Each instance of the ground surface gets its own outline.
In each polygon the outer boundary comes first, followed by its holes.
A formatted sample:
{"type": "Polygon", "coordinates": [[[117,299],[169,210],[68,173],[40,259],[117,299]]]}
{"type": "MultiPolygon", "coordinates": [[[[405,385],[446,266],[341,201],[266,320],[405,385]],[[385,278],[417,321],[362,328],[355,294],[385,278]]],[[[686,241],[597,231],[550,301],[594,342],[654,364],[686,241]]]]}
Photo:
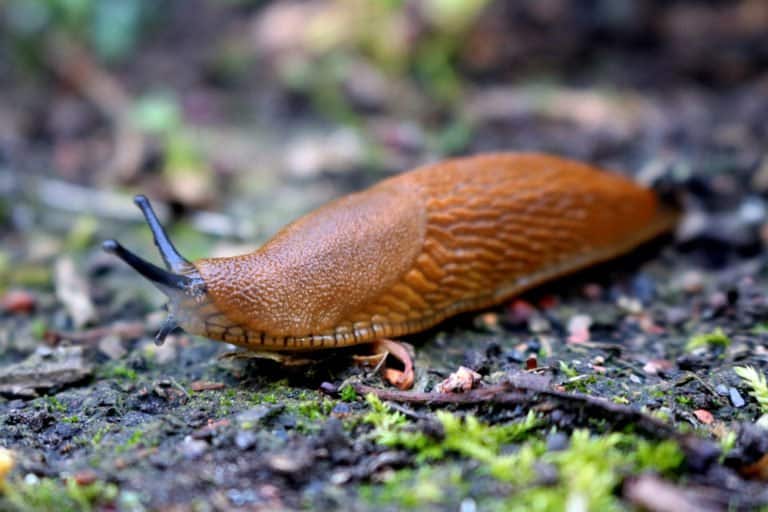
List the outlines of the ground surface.
{"type": "Polygon", "coordinates": [[[391,510],[412,507],[440,510],[617,510],[643,506],[656,510],[768,509],[768,434],[757,423],[765,411],[735,366],[768,370],[768,270],[764,250],[768,229],[768,80],[765,43],[751,34],[762,29],[760,2],[742,2],[740,9],[697,10],[683,1],[666,10],[651,2],[627,19],[618,14],[503,9],[492,5],[483,25],[487,37],[517,36],[517,41],[494,40],[508,52],[484,53],[476,35],[472,62],[487,57],[485,69],[468,69],[460,107],[415,112],[392,109],[385,92],[359,84],[355,120],[347,125],[317,114],[311,105],[327,96],[287,93],[259,67],[224,77],[206,42],[225,32],[236,39],[257,30],[262,10],[197,2],[200,11],[173,10],[132,59],[109,70],[131,96],[158,82],[179,90],[189,138],[207,155],[202,187],[179,182],[156,162],[173,158],[150,143],[140,170],[125,179],[101,172],[113,135],[109,119],[71,80],[31,81],[18,75],[5,78],[6,98],[0,106],[0,237],[0,446],[14,450],[15,469],[7,479],[0,509],[43,510],[55,503],[58,507],[133,510],[324,509],[391,510]],[[337,353],[309,368],[284,368],[272,362],[221,358],[233,348],[177,332],[160,348],[151,341],[164,316],[160,294],[99,248],[100,240],[113,236],[157,262],[151,240],[129,200],[132,193],[144,192],[158,199],[177,245],[189,258],[251,250],[291,219],[330,199],[417,164],[450,155],[504,149],[544,150],[620,170],[656,187],[683,209],[679,231],[618,260],[550,284],[490,310],[461,316],[406,340],[415,347],[417,374],[413,394],[398,394],[375,375],[350,365],[350,353],[337,353]],[[438,393],[434,388],[463,365],[483,377],[468,394],[438,393]],[[692,49],[689,34],[705,34],[722,15],[732,21],[712,45],[692,49]],[[499,18],[516,30],[493,32],[499,18]],[[555,35],[556,45],[530,27],[555,35]],[[366,394],[379,392],[386,405],[366,394]]]}

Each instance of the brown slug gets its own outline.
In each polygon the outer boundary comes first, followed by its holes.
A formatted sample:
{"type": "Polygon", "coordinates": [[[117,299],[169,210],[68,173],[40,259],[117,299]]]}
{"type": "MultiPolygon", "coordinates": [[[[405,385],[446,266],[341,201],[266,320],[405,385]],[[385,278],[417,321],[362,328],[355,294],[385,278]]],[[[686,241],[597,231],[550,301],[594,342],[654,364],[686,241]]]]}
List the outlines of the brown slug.
{"type": "Polygon", "coordinates": [[[150,227],[168,271],[137,257],[114,240],[104,241],[104,249],[117,255],[168,295],[170,316],[157,336],[159,342],[177,325],[190,333],[264,352],[296,352],[377,342],[405,364],[405,371],[387,370],[388,379],[401,388],[410,387],[414,378],[409,353],[388,339],[424,330],[457,313],[492,306],[541,283],[626,252],[669,229],[675,224],[676,213],[660,205],[655,193],[623,177],[578,162],[543,154],[501,153],[446,160],[389,178],[361,192],[342,197],[291,223],[258,250],[241,256],[187,261],[176,251],[144,195],[135,197],[150,227]]]}

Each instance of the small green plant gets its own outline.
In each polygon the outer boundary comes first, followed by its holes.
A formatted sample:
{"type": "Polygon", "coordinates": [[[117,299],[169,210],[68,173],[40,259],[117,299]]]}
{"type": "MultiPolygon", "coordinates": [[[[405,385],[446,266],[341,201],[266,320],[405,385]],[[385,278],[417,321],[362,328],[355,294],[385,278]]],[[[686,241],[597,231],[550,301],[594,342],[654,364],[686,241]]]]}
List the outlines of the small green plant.
{"type": "Polygon", "coordinates": [[[521,421],[504,425],[486,425],[471,415],[460,417],[445,411],[437,411],[436,416],[443,430],[442,438],[438,439],[419,431],[410,430],[404,416],[398,412],[393,412],[374,395],[370,394],[365,398],[374,410],[363,418],[365,422],[373,424],[376,428],[372,434],[377,443],[386,446],[399,446],[417,452],[417,461],[442,459],[449,453],[457,453],[485,463],[493,463],[502,445],[524,439],[532,431],[540,426],[540,421],[532,411],[521,421]]]}
{"type": "Polygon", "coordinates": [[[67,407],[54,396],[47,396],[46,400],[48,407],[52,412],[67,412],[67,407]]]}
{"type": "Polygon", "coordinates": [[[116,485],[101,481],[85,485],[79,485],[73,478],[64,482],[51,478],[28,478],[11,483],[4,488],[4,500],[0,498],[0,510],[16,510],[28,512],[56,510],[62,512],[87,512],[104,509],[111,508],[118,495],[118,489],[116,485]]]}
{"type": "Polygon", "coordinates": [[[726,348],[731,345],[731,340],[724,332],[721,328],[716,328],[715,330],[709,333],[698,334],[690,338],[685,348],[688,353],[696,349],[704,347],[715,347],[726,348]]]}
{"type": "Polygon", "coordinates": [[[91,444],[96,447],[100,444],[104,437],[110,430],[110,425],[104,425],[95,432],[91,440],[91,444]]]}
{"type": "Polygon", "coordinates": [[[520,485],[530,483],[535,474],[534,464],[546,464],[555,468],[559,476],[558,482],[552,486],[528,486],[508,500],[503,508],[507,510],[532,511],[566,510],[569,503],[581,502],[584,510],[624,510],[615,496],[615,490],[625,475],[636,471],[653,470],[668,474],[673,473],[683,461],[683,455],[676,443],[669,441],[655,443],[641,439],[636,436],[618,433],[594,436],[585,430],[577,430],[571,435],[570,446],[564,451],[547,451],[544,442],[537,440],[529,441],[515,453],[500,459],[505,464],[497,466],[494,477],[520,485]]]}
{"type": "Polygon", "coordinates": [[[719,463],[722,463],[727,455],[736,446],[737,436],[735,432],[728,430],[719,440],[721,452],[719,463]]]}
{"type": "Polygon", "coordinates": [[[106,366],[98,373],[104,378],[124,378],[133,381],[137,380],[138,376],[136,371],[122,364],[116,364],[114,365],[106,366]]]}
{"type": "Polygon", "coordinates": [[[132,433],[128,439],[126,440],[124,444],[120,445],[116,448],[116,453],[122,453],[129,450],[139,444],[143,441],[144,432],[139,429],[135,429],[132,433]]]}
{"type": "Polygon", "coordinates": [[[574,368],[569,365],[564,361],[559,361],[559,371],[569,378],[575,378],[580,374],[574,368]]]}
{"type": "Polygon", "coordinates": [[[354,388],[350,385],[346,385],[341,388],[340,393],[340,398],[345,402],[354,402],[357,398],[357,394],[354,388]]]}
{"type": "Polygon", "coordinates": [[[734,370],[737,375],[751,388],[750,395],[757,400],[762,413],[768,413],[768,383],[764,374],[753,367],[749,366],[743,367],[735,367],[734,370]]]}
{"type": "Polygon", "coordinates": [[[414,510],[440,504],[456,503],[466,496],[468,489],[468,484],[464,481],[460,468],[452,465],[427,465],[414,469],[403,469],[396,472],[380,486],[364,485],[360,487],[360,496],[370,504],[372,509],[380,509],[382,503],[395,505],[404,510],[414,510]]]}
{"type": "MultiPolygon", "coordinates": [[[[365,397],[372,410],[363,420],[375,427],[371,435],[378,444],[408,449],[416,454],[416,462],[441,460],[450,454],[463,456],[481,463],[481,471],[500,481],[520,487],[508,501],[496,504],[503,510],[526,510],[543,511],[568,509],[566,505],[579,500],[586,510],[623,510],[615,494],[616,488],[627,474],[650,470],[672,477],[685,459],[679,447],[674,441],[649,441],[632,434],[614,433],[593,436],[586,430],[573,431],[567,449],[556,451],[547,450],[545,439],[532,434],[540,425],[540,420],[531,412],[521,421],[505,425],[488,425],[471,416],[460,417],[445,411],[437,411],[436,417],[442,428],[442,435],[428,435],[414,428],[400,412],[393,411],[372,394],[365,397]],[[558,482],[550,486],[529,485],[535,480],[539,463],[550,466],[557,470],[558,482]]],[[[420,486],[419,496],[411,494],[408,499],[412,506],[439,501],[442,495],[431,492],[430,486],[420,486]]],[[[413,484],[413,471],[404,474],[413,484]]],[[[401,485],[397,485],[400,493],[408,492],[401,485]]],[[[393,482],[403,482],[397,476],[393,482]]]]}

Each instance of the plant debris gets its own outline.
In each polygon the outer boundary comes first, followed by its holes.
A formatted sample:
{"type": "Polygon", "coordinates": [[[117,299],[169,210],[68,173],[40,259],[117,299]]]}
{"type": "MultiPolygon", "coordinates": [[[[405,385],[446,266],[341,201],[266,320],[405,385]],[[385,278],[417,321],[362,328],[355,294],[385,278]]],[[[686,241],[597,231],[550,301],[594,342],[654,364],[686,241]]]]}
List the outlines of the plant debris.
{"type": "Polygon", "coordinates": [[[0,368],[0,394],[4,394],[29,398],[37,396],[38,392],[46,392],[54,388],[59,388],[79,382],[93,374],[93,368],[91,364],[85,357],[82,347],[71,346],[69,347],[59,347],[53,350],[42,347],[22,362],[0,368]]]}

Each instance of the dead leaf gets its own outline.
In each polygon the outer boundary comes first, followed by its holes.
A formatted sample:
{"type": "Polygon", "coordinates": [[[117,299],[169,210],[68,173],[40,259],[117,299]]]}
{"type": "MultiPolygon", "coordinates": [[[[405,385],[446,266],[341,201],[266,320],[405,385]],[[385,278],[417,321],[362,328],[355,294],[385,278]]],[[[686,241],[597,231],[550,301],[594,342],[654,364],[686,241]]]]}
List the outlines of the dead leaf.
{"type": "Polygon", "coordinates": [[[698,409],[694,411],[694,414],[700,422],[707,425],[711,424],[714,420],[712,413],[704,409],[698,409]]]}
{"type": "Polygon", "coordinates": [[[54,276],[56,295],[65,307],[70,315],[76,328],[80,329],[87,324],[93,322],[96,318],[96,310],[90,298],[88,282],[78,273],[73,259],[65,257],[57,260],[54,270],[54,276]]]}
{"type": "Polygon", "coordinates": [[[480,374],[470,369],[463,366],[460,366],[458,370],[450,375],[447,379],[437,384],[435,391],[439,393],[448,393],[465,392],[471,390],[478,381],[482,378],[480,374]]]}
{"type": "Polygon", "coordinates": [[[43,348],[38,350],[23,361],[0,369],[0,393],[16,396],[27,397],[37,397],[37,391],[43,391],[58,386],[74,383],[88,377],[92,372],[92,366],[85,360],[83,348],[79,346],[70,346],[53,349],[43,348]]]}

